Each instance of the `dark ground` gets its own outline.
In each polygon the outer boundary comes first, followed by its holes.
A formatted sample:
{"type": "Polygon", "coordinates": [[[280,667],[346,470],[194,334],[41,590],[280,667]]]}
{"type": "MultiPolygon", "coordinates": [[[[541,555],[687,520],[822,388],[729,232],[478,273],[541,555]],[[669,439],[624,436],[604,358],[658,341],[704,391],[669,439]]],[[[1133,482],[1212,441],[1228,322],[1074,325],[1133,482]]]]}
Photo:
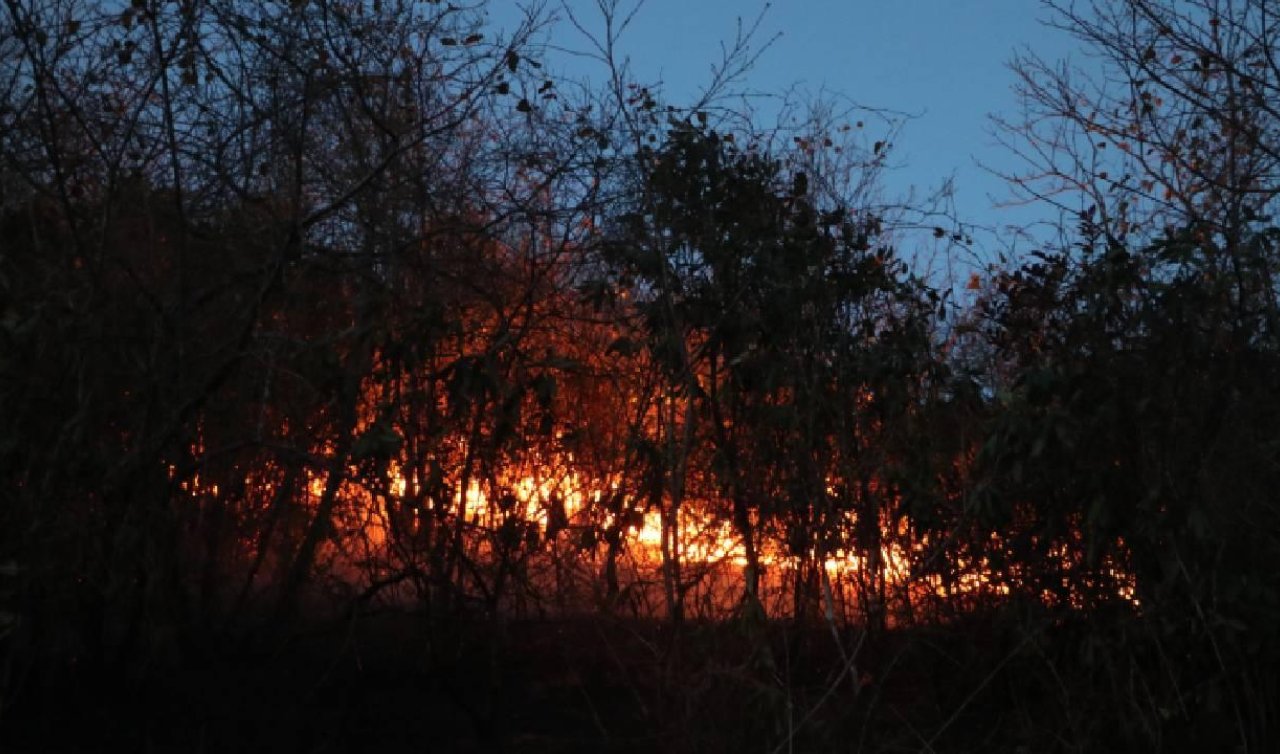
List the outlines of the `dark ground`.
{"type": "MultiPolygon", "coordinates": [[[[0,719],[0,752],[466,752],[954,752],[1129,751],[1138,737],[1151,735],[1123,704],[1096,694],[1107,689],[1107,667],[1076,664],[1079,635],[1106,633],[1096,622],[1029,633],[1015,622],[977,618],[970,622],[866,637],[854,627],[836,636],[823,624],[801,629],[789,624],[686,624],[677,636],[666,624],[599,618],[527,622],[430,624],[420,618],[395,614],[328,625],[300,637],[208,640],[162,662],[121,661],[95,668],[64,666],[33,669],[0,719]]],[[[1165,752],[1198,751],[1232,737],[1227,721],[1213,715],[1189,723],[1172,717],[1154,738],[1165,752]]]]}

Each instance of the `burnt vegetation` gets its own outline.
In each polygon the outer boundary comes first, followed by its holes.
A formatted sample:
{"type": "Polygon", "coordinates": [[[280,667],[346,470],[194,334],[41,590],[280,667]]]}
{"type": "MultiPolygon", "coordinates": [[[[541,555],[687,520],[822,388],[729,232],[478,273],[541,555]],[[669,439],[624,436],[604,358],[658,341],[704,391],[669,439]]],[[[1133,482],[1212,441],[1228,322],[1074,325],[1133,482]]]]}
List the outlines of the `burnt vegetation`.
{"type": "Polygon", "coordinates": [[[1093,56],[1085,71],[1025,54],[1010,66],[1027,110],[998,124],[1027,167],[1010,182],[1058,219],[1061,242],[945,280],[917,269],[918,248],[987,253],[962,222],[882,200],[896,123],[882,114],[800,102],[785,125],[767,129],[727,105],[760,51],[749,26],[726,46],[700,102],[678,103],[633,77],[616,50],[632,9],[606,0],[491,28],[482,8],[428,1],[5,0],[0,18],[0,747],[12,751],[1267,751],[1277,746],[1280,526],[1280,237],[1274,219],[1280,162],[1280,19],[1271,0],[1107,0],[1045,7],[1093,56]],[[540,52],[553,23],[595,55],[599,85],[558,78],[540,52]]]}

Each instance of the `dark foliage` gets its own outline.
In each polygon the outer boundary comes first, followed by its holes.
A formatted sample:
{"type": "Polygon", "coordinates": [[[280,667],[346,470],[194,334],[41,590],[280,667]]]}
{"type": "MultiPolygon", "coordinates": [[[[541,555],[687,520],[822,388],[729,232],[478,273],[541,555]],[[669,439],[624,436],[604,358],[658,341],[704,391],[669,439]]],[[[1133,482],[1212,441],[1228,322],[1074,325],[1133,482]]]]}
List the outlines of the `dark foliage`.
{"type": "Polygon", "coordinates": [[[1266,751],[1275,744],[1280,654],[1280,299],[1280,233],[1274,224],[1276,27],[1264,2],[1117,1],[1052,9],[1129,87],[1084,105],[1070,73],[1028,57],[1015,63],[1033,112],[1015,132],[1041,178],[1020,185],[1072,212],[1071,241],[974,276],[970,306],[915,274],[898,249],[911,241],[874,197],[887,141],[815,116],[783,140],[716,106],[715,93],[754,60],[746,38],[729,47],[709,97],[685,110],[628,77],[612,52],[624,9],[603,1],[599,52],[610,84],[597,91],[548,76],[531,41],[545,19],[535,14],[500,38],[477,9],[436,2],[10,2],[0,25],[0,747],[20,751],[119,749],[649,751],[1266,751]],[[1116,164],[1081,158],[1109,148],[1116,164]]]}

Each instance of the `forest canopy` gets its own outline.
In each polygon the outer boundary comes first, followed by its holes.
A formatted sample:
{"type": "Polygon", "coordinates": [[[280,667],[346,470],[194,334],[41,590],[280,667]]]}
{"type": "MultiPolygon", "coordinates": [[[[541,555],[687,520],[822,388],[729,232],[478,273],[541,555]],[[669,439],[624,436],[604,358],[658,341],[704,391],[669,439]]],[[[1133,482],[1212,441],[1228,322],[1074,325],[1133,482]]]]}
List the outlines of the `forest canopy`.
{"type": "MultiPolygon", "coordinates": [[[[1000,116],[1001,137],[1026,167],[1010,180],[1060,222],[1061,241],[946,281],[915,264],[919,234],[973,252],[964,221],[880,201],[893,127],[813,101],[788,128],[766,127],[725,103],[759,51],[749,33],[728,44],[701,101],[680,103],[632,75],[614,51],[630,7],[602,0],[590,12],[530,10],[519,25],[493,29],[480,6],[404,0],[7,2],[0,15],[0,740],[38,749],[62,689],[105,679],[143,689],[201,675],[226,655],[266,673],[306,636],[346,636],[393,615],[423,688],[446,689],[495,747],[560,750],[555,733],[516,740],[529,700],[563,682],[589,700],[601,747],[839,749],[854,739],[875,750],[1266,750],[1276,739],[1280,532],[1280,342],[1277,17],[1269,0],[1119,0],[1043,5],[1099,62],[1096,74],[1024,54],[1010,66],[1027,112],[1000,116]],[[597,84],[558,78],[538,42],[552,23],[575,25],[597,51],[597,84]],[[586,630],[571,682],[519,663],[563,656],[560,630],[586,630]]],[[[129,729],[127,711],[113,708],[107,727],[133,748],[162,744],[129,729]]],[[[263,749],[290,739],[226,739],[204,727],[204,744],[263,749]]],[[[363,661],[346,638],[313,675],[363,661]]]]}

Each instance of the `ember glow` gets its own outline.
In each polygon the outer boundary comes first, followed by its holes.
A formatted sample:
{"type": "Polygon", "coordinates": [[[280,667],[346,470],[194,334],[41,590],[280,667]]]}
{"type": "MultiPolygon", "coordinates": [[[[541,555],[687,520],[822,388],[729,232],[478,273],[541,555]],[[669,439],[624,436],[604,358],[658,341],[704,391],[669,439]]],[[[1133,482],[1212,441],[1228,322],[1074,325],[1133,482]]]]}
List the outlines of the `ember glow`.
{"type": "MultiPolygon", "coordinates": [[[[428,481],[414,475],[404,461],[391,457],[372,478],[359,464],[350,464],[335,491],[329,489],[327,472],[309,471],[301,488],[303,509],[314,514],[330,494],[335,498],[334,528],[316,561],[335,583],[357,591],[377,588],[380,598],[398,604],[420,599],[425,585],[403,575],[430,566],[430,549],[450,540],[466,557],[477,594],[495,595],[494,573],[506,574],[505,594],[494,596],[496,608],[514,611],[589,611],[604,603],[645,615],[664,615],[664,583],[676,562],[683,608],[692,616],[721,620],[741,611],[750,558],[722,500],[689,498],[675,510],[628,501],[624,479],[597,481],[576,469],[572,453],[519,464],[515,473],[491,472],[488,480],[470,479],[464,489],[436,484],[449,494],[433,500],[423,492],[428,481]]],[[[880,521],[878,553],[841,546],[796,553],[784,534],[755,519],[759,602],[769,615],[783,617],[796,611],[797,585],[806,579],[817,579],[821,614],[842,621],[865,621],[868,611],[883,612],[891,624],[924,613],[1009,595],[1013,584],[992,577],[985,559],[955,558],[945,574],[929,567],[929,535],[916,536],[905,519],[880,521]]],[[[219,498],[219,486],[194,475],[180,486],[192,498],[219,498]]],[[[1132,580],[1115,564],[1108,567],[1121,598],[1134,603],[1132,580]]],[[[856,514],[844,513],[835,528],[851,532],[857,528],[856,514]]],[[[1053,556],[1065,566],[1071,566],[1071,552],[1060,546],[1053,556]]],[[[279,493],[268,481],[258,493],[266,500],[279,493]]],[[[994,549],[1002,545],[993,534],[994,549]]]]}

